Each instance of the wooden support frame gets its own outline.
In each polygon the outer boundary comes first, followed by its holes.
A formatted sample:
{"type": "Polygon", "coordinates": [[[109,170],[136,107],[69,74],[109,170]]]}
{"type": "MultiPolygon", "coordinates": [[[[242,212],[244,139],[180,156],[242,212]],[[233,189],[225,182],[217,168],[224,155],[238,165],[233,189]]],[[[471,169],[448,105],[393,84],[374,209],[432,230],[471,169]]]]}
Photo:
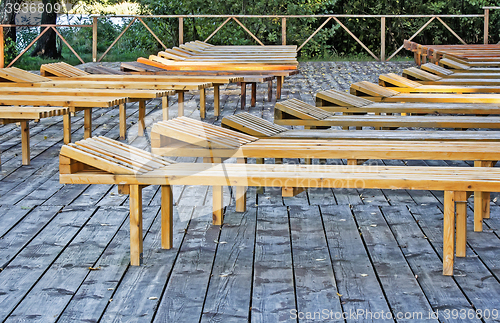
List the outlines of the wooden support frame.
{"type": "Polygon", "coordinates": [[[97,61],[98,62],[100,62],[107,54],[118,41],[123,35],[137,19],[135,16],[130,22],[122,31],[113,42],[107,49],[103,54],[97,61]]]}

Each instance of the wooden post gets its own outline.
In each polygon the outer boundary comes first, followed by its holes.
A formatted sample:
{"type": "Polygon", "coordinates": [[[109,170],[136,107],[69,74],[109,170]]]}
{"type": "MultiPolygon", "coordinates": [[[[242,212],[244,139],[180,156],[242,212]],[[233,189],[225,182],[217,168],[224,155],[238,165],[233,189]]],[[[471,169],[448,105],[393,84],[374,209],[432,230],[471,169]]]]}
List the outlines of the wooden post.
{"type": "Polygon", "coordinates": [[[84,111],[84,137],[85,139],[93,137],[92,136],[92,108],[86,108],[84,111]]]}
{"type": "Polygon", "coordinates": [[[179,17],[179,45],[183,44],[184,43],[183,38],[183,17],[179,17]]]}
{"type": "Polygon", "coordinates": [[[286,31],[286,19],[284,16],[282,19],[282,45],[286,45],[286,36],[287,38],[286,31]]]}
{"type": "Polygon", "coordinates": [[[30,143],[29,124],[29,120],[25,120],[20,122],[21,126],[21,130],[22,152],[22,164],[25,165],[29,165],[30,163],[30,143]]]}
{"type": "Polygon", "coordinates": [[[64,142],[65,144],[69,144],[71,141],[71,115],[69,112],[63,116],[63,134],[64,142]]]}
{"type": "Polygon", "coordinates": [[[164,96],[163,98],[162,96],[162,102],[163,120],[166,121],[169,119],[168,105],[169,106],[168,96],[164,96]]]}
{"type": "Polygon", "coordinates": [[[139,107],[138,126],[138,136],[144,136],[145,126],[146,105],[146,104],[145,100],[140,100],[139,103],[139,107]]]}
{"type": "Polygon", "coordinates": [[[256,97],[257,93],[256,88],[256,82],[252,82],[251,85],[251,107],[255,107],[256,105],[256,97]]]}
{"type": "Polygon", "coordinates": [[[4,68],[4,35],[3,28],[4,27],[0,26],[0,68],[4,68]]]}
{"type": "Polygon", "coordinates": [[[453,275],[454,252],[455,222],[455,210],[454,191],[444,191],[444,212],[443,235],[443,274],[448,276],[453,275]]]}
{"type": "Polygon", "coordinates": [[[171,249],[173,245],[173,197],[172,190],[171,186],[167,185],[162,185],[161,188],[161,245],[163,249],[171,249]]]}
{"type": "Polygon", "coordinates": [[[218,84],[214,84],[214,116],[219,116],[220,112],[220,85],[218,84]]]}
{"type": "Polygon", "coordinates": [[[246,104],[246,82],[240,82],[241,86],[241,96],[240,100],[241,104],[241,109],[243,110],[245,108],[246,104]]]}
{"type": "Polygon", "coordinates": [[[130,185],[130,253],[130,260],[132,266],[138,266],[142,264],[143,258],[143,248],[142,205],[142,187],[139,185],[130,185]]]}
{"type": "Polygon", "coordinates": [[[93,23],[92,28],[93,32],[92,37],[92,58],[93,62],[96,62],[97,60],[97,16],[94,16],[93,19],[93,23]]]}
{"type": "Polygon", "coordinates": [[[467,196],[466,192],[455,192],[456,214],[456,218],[457,216],[456,223],[456,257],[466,257],[466,252],[467,218],[466,220],[467,214],[467,196]]]}
{"type": "Polygon", "coordinates": [[[206,115],[206,93],[205,88],[203,88],[199,90],[200,96],[200,118],[204,119],[206,115]]]}
{"type": "Polygon", "coordinates": [[[119,105],[119,122],[120,136],[120,140],[124,140],[126,137],[126,105],[127,104],[123,103],[119,105]]]}
{"type": "Polygon", "coordinates": [[[386,31],[385,33],[386,25],[386,17],[381,17],[381,57],[381,61],[385,61],[386,59],[386,49],[385,45],[386,39],[386,31]]]}
{"type": "MultiPolygon", "coordinates": [[[[235,208],[236,212],[245,212],[246,208],[246,187],[241,186],[237,186],[236,188],[236,192],[235,196],[236,204],[235,208]]],[[[237,163],[247,164],[247,159],[245,158],[237,158],[237,163]]]]}
{"type": "Polygon", "coordinates": [[[184,115],[184,91],[180,90],[181,91],[177,91],[178,97],[178,117],[180,117],[184,115]]]}
{"type": "Polygon", "coordinates": [[[489,9],[484,9],[484,44],[488,44],[489,30],[489,9]]]}

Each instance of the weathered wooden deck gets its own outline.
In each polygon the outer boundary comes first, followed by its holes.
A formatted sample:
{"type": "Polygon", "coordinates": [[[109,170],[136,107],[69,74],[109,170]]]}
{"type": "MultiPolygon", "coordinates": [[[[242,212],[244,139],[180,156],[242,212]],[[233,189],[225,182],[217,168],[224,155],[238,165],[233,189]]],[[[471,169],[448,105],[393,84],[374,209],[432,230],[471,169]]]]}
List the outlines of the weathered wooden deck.
{"type": "MultiPolygon", "coordinates": [[[[21,167],[20,129],[14,125],[0,126],[0,146],[3,152],[0,187],[0,320],[8,322],[109,322],[113,321],[158,322],[276,322],[280,321],[383,322],[489,322],[500,321],[500,200],[492,199],[491,218],[486,221],[484,233],[474,233],[469,225],[467,257],[456,260],[454,277],[441,275],[442,231],[442,195],[431,191],[353,190],[312,190],[291,198],[282,198],[278,189],[269,189],[258,196],[253,188],[249,190],[246,214],[236,213],[228,192],[224,226],[220,228],[211,224],[211,192],[205,187],[175,187],[176,209],[174,249],[160,250],[159,222],[160,196],[157,186],[144,189],[144,266],[129,267],[128,206],[127,196],[119,195],[115,186],[97,185],[61,185],[58,181],[58,155],[62,142],[62,118],[48,118],[31,127],[32,164],[21,167]],[[477,309],[489,315],[488,319],[471,318],[477,309]],[[439,311],[439,320],[429,315],[439,311]]],[[[390,71],[401,71],[403,64],[359,63],[310,63],[301,65],[301,74],[289,79],[284,86],[284,97],[296,97],[312,104],[314,92],[332,87],[346,89],[352,81],[375,79],[378,74],[390,71]]],[[[99,109],[93,113],[94,134],[118,139],[118,109],[99,109]]],[[[239,112],[239,90],[234,85],[222,90],[223,115],[239,112]]],[[[264,102],[267,87],[261,84],[258,88],[258,105],[250,111],[271,120],[273,102],[264,102]]],[[[160,101],[148,103],[147,126],[161,118],[160,101]]],[[[128,134],[130,143],[141,148],[149,147],[147,137],[136,137],[137,127],[131,124],[128,134]]],[[[83,137],[83,117],[73,117],[73,140],[83,137]]],[[[197,118],[195,95],[186,96],[186,114],[197,118]]],[[[413,165],[469,165],[461,162],[407,161],[413,165]]],[[[209,93],[207,122],[220,123],[214,117],[209,93]]],[[[129,104],[127,114],[137,114],[137,107],[129,104]]],[[[403,160],[385,163],[401,165],[403,160]]],[[[185,157],[182,161],[196,161],[185,157]]],[[[342,163],[338,159],[328,163],[342,163]]]]}

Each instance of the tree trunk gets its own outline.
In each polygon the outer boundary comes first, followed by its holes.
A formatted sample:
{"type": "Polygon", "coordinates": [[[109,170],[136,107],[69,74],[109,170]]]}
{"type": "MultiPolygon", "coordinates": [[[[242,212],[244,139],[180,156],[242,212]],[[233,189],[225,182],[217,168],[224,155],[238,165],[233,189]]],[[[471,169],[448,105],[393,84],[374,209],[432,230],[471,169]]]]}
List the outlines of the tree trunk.
{"type": "MultiPolygon", "coordinates": [[[[19,4],[23,1],[21,0],[2,0],[0,4],[0,24],[15,24],[16,12],[15,14],[14,5],[19,4]]],[[[16,27],[6,27],[2,30],[4,30],[4,43],[7,45],[10,43],[16,43],[16,27]]],[[[16,52],[15,47],[5,46],[5,57],[13,57],[17,55],[16,52]]]]}
{"type": "MultiPolygon", "coordinates": [[[[50,29],[41,36],[37,43],[35,48],[31,54],[31,56],[41,56],[51,58],[61,58],[61,51],[57,49],[57,36],[54,30],[50,29]]],[[[50,13],[45,10],[42,12],[41,24],[56,24],[57,18],[57,13],[53,9],[50,13]]],[[[54,0],[43,0],[44,7],[47,8],[47,4],[50,3],[54,8],[54,4],[58,1],[54,0]]],[[[47,27],[41,27],[39,32],[41,32],[47,27]]]]}

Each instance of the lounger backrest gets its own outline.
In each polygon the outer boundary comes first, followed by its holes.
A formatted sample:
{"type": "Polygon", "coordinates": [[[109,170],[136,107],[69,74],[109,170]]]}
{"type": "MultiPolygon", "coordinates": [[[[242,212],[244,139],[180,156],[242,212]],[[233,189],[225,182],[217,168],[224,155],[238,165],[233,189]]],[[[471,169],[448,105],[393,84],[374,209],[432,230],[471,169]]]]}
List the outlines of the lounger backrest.
{"type": "Polygon", "coordinates": [[[439,61],[439,65],[444,67],[448,67],[452,69],[462,70],[466,70],[470,69],[470,67],[455,60],[448,58],[446,56],[439,61]]]}
{"type": "Polygon", "coordinates": [[[454,74],[454,72],[447,69],[441,66],[431,63],[428,63],[421,65],[421,69],[427,72],[434,74],[438,76],[448,76],[454,74]]]}
{"type": "Polygon", "coordinates": [[[361,96],[382,97],[391,97],[400,94],[400,92],[385,88],[376,84],[366,81],[363,81],[352,84],[350,89],[351,93],[357,95],[361,96]]]}
{"type": "Polygon", "coordinates": [[[275,111],[279,111],[284,114],[285,114],[304,120],[323,120],[335,114],[322,110],[322,109],[306,103],[297,99],[291,99],[276,103],[275,107],[275,111]]]}
{"type": "Polygon", "coordinates": [[[59,63],[42,64],[40,68],[40,72],[42,76],[46,76],[49,77],[53,76],[60,77],[65,77],[67,78],[77,76],[84,76],[90,74],[73,66],[69,64],[62,62],[57,62],[59,63]]]}
{"type": "MultiPolygon", "coordinates": [[[[442,77],[435,75],[421,69],[415,68],[416,67],[412,67],[410,68],[404,69],[402,74],[404,78],[405,77],[409,79],[415,79],[421,81],[429,81],[436,82],[442,80],[442,77]]],[[[430,64],[431,65],[437,66],[438,65],[430,64]]]]}
{"type": "Polygon", "coordinates": [[[61,159],[61,166],[65,163],[80,163],[94,168],[98,170],[118,175],[132,175],[141,174],[159,168],[170,165],[174,162],[163,157],[155,155],[145,151],[109,138],[100,136],[79,141],[73,144],[64,145],[61,149],[60,156],[64,158],[61,159]]]}
{"type": "Polygon", "coordinates": [[[51,81],[51,79],[43,77],[15,67],[9,68],[0,68],[0,82],[8,82],[27,83],[31,83],[51,81]]]}
{"type": "Polygon", "coordinates": [[[388,74],[383,74],[379,76],[379,85],[398,87],[413,88],[417,88],[423,85],[419,83],[408,79],[393,73],[386,73],[388,74]]]}
{"type": "Polygon", "coordinates": [[[226,128],[232,129],[252,136],[261,137],[270,137],[289,130],[288,129],[275,124],[246,112],[243,112],[238,114],[224,117],[222,120],[221,125],[226,128]]]}
{"type": "Polygon", "coordinates": [[[258,138],[253,136],[248,135],[232,130],[224,128],[186,117],[180,117],[166,121],[161,121],[153,125],[152,129],[152,133],[156,133],[169,138],[193,145],[205,148],[213,148],[236,149],[245,144],[258,140],[258,138]]]}
{"type": "MultiPolygon", "coordinates": [[[[356,96],[346,92],[334,89],[318,92],[316,95],[316,102],[320,101],[324,101],[328,102],[326,105],[341,106],[345,106],[362,107],[373,103],[372,101],[356,96]]],[[[321,103],[321,105],[325,105],[324,103],[321,103]]]]}

